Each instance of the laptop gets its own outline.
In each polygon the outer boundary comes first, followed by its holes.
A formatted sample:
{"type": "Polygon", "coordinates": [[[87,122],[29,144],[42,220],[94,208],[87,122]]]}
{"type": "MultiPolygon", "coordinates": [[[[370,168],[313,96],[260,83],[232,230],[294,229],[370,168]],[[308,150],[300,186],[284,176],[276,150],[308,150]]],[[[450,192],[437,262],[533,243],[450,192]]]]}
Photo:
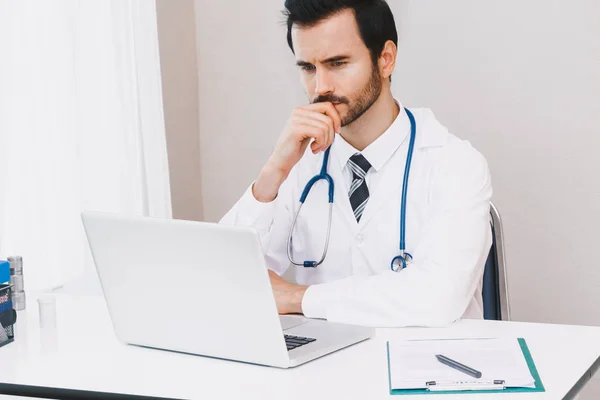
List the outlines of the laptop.
{"type": "Polygon", "coordinates": [[[294,367],[370,338],[374,332],[372,328],[335,323],[296,316],[279,316],[277,311],[259,238],[255,230],[251,228],[199,222],[83,212],[82,220],[116,336],[121,341],[128,344],[282,368],[294,367]]]}

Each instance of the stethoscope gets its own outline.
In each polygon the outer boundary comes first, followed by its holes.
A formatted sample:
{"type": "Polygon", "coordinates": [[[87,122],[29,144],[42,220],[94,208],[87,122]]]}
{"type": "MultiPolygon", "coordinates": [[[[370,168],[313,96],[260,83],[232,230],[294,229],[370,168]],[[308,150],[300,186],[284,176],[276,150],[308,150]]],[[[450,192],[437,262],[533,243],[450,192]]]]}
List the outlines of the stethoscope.
{"type": "MultiPolygon", "coordinates": [[[[297,266],[312,267],[316,267],[323,263],[326,256],[328,248],[331,229],[332,215],[334,195],[334,182],[332,177],[327,173],[327,169],[330,149],[330,146],[325,152],[320,173],[311,178],[306,185],[300,197],[300,203],[289,232],[287,248],[288,258],[291,263],[297,266]],[[293,260],[291,248],[292,238],[292,234],[294,229],[301,209],[313,185],[320,180],[326,180],[328,184],[329,218],[326,240],[323,253],[319,261],[306,261],[299,263],[293,260]]],[[[405,268],[412,261],[413,257],[405,249],[406,219],[406,204],[408,183],[414,145],[416,134],[416,123],[413,115],[409,110],[405,108],[408,117],[411,125],[410,140],[408,148],[402,188],[402,193],[400,209],[400,234],[399,255],[393,258],[390,264],[391,271],[399,271],[405,268]]]]}

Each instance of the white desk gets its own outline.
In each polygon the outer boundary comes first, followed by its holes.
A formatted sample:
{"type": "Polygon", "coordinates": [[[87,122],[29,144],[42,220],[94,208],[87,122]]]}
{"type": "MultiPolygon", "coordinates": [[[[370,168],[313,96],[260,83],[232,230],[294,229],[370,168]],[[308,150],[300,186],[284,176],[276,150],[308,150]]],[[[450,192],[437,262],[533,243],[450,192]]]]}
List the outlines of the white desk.
{"type": "Polygon", "coordinates": [[[28,310],[19,314],[15,342],[0,349],[0,393],[45,397],[52,396],[64,398],[126,398],[124,394],[173,398],[210,399],[222,398],[233,399],[419,399],[423,400],[434,397],[446,400],[461,399],[500,399],[554,400],[572,397],[594,373],[600,362],[600,328],[590,327],[466,320],[445,329],[379,329],[375,338],[293,369],[284,370],[124,345],[115,339],[103,298],[94,296],[57,295],[57,327],[55,332],[39,328],[37,305],[33,297],[28,303],[28,310]],[[465,395],[389,396],[385,341],[391,339],[465,337],[496,337],[505,335],[525,337],[546,389],[544,393],[465,395]],[[103,392],[98,394],[80,391],[103,392]]]}

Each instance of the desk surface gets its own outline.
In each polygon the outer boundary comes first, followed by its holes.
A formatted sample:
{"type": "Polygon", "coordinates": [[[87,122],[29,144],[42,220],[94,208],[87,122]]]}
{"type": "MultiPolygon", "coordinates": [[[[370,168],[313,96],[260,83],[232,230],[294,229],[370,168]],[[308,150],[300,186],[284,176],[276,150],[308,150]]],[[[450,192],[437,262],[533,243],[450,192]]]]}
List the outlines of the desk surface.
{"type": "MultiPolygon", "coordinates": [[[[39,395],[80,398],[87,393],[63,391],[74,390],[171,398],[296,399],[382,399],[386,398],[423,399],[434,397],[449,400],[462,398],[475,400],[474,395],[421,395],[393,397],[389,396],[385,344],[386,340],[419,338],[497,337],[504,336],[525,337],[546,389],[544,393],[476,395],[476,399],[519,399],[538,400],[570,398],[591,376],[600,362],[600,328],[595,327],[466,320],[446,328],[379,329],[374,338],[296,368],[285,370],[125,345],[116,340],[103,298],[96,296],[57,295],[57,329],[39,329],[37,303],[29,300],[27,310],[19,314],[15,342],[0,349],[0,393],[39,395]]],[[[104,395],[90,398],[111,398],[104,395]]]]}

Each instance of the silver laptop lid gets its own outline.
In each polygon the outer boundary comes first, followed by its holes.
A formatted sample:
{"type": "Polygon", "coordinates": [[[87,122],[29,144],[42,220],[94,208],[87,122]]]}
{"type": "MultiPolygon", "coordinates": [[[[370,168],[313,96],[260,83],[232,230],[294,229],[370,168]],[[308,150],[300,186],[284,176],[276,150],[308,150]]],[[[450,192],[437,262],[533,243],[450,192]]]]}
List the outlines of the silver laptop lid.
{"type": "Polygon", "coordinates": [[[290,363],[258,236],[253,229],[208,223],[138,217],[129,217],[97,213],[82,213],[82,219],[116,334],[119,339],[127,343],[273,366],[286,367],[290,363]]]}

